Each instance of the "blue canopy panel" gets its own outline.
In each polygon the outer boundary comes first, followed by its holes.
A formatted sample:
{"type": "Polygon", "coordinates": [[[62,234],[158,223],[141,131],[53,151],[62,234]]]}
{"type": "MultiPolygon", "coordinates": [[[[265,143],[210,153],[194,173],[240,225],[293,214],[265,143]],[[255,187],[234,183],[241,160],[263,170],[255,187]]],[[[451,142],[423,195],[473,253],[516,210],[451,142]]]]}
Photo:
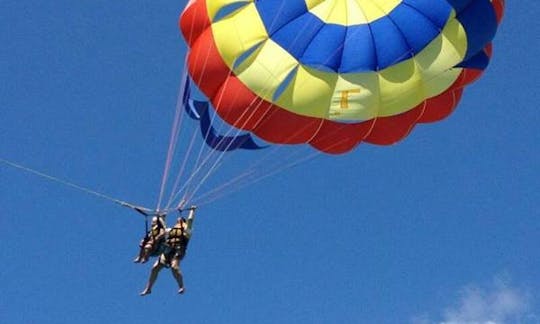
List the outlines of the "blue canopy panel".
{"type": "Polygon", "coordinates": [[[446,1],[420,0],[404,0],[388,14],[370,23],[345,26],[331,23],[326,23],[309,11],[305,1],[275,0],[254,2],[270,37],[293,57],[304,65],[324,71],[330,71],[344,73],[355,73],[381,70],[413,57],[429,44],[445,25],[453,9],[446,1]]]}
{"type": "Polygon", "coordinates": [[[489,57],[484,53],[484,49],[487,44],[491,42],[495,35],[498,26],[496,18],[496,14],[490,0],[448,0],[451,5],[456,9],[457,15],[456,17],[464,27],[467,33],[467,52],[463,62],[458,65],[460,67],[485,69],[489,62],[489,57]]]}
{"type": "Polygon", "coordinates": [[[209,108],[210,108],[210,103],[206,101],[195,100],[191,98],[191,91],[190,80],[187,78],[184,90],[183,100],[183,104],[185,111],[189,117],[200,122],[200,127],[201,133],[207,145],[215,150],[222,151],[231,151],[239,149],[254,150],[265,148],[269,146],[261,146],[256,143],[250,134],[245,134],[234,136],[228,136],[218,135],[211,123],[209,108]]]}

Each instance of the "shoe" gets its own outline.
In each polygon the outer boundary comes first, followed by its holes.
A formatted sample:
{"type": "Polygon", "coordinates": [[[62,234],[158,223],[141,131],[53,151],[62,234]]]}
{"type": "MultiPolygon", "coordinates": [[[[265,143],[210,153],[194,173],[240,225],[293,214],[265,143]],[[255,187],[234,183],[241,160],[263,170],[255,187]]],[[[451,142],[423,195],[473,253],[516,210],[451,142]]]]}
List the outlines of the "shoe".
{"type": "Polygon", "coordinates": [[[140,294],[140,296],[144,296],[150,294],[151,294],[151,290],[150,289],[147,289],[143,290],[140,294]]]}
{"type": "Polygon", "coordinates": [[[185,290],[183,287],[178,290],[178,294],[183,294],[185,290]]]}
{"type": "Polygon", "coordinates": [[[141,258],[140,257],[136,257],[133,261],[135,263],[140,263],[141,262],[141,258]]]}

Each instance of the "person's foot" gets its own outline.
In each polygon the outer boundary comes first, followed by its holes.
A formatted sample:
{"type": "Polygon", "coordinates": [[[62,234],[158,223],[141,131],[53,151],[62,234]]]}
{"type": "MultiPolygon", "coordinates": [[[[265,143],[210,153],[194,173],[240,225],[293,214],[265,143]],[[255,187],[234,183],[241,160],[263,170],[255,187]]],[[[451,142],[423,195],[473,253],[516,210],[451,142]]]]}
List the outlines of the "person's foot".
{"type": "Polygon", "coordinates": [[[147,288],[148,289],[144,289],[140,294],[140,296],[144,296],[150,294],[151,294],[151,290],[147,288]]]}
{"type": "Polygon", "coordinates": [[[138,256],[132,261],[135,263],[140,263],[141,262],[141,258],[138,256]]]}
{"type": "Polygon", "coordinates": [[[148,260],[148,258],[144,257],[139,261],[139,262],[143,264],[147,262],[148,260]]]}
{"type": "Polygon", "coordinates": [[[185,290],[183,287],[178,290],[178,294],[183,294],[185,290]]]}

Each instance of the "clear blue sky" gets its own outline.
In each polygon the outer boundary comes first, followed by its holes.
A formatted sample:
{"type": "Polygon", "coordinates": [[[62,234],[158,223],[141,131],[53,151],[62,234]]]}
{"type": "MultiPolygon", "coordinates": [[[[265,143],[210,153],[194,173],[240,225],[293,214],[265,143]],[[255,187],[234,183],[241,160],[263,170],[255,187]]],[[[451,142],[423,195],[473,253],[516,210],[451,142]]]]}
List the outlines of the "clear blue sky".
{"type": "MultiPolygon", "coordinates": [[[[9,323],[307,323],[487,323],[540,323],[540,193],[539,70],[540,1],[508,1],[506,14],[495,41],[495,55],[483,78],[467,89],[461,104],[452,116],[440,123],[420,126],[404,141],[392,147],[362,146],[345,156],[317,158],[203,207],[198,212],[193,239],[183,264],[187,293],[179,297],[169,271],[163,271],[151,296],[139,297],[151,265],[131,264],[143,229],[142,218],[128,209],[4,165],[0,165],[0,257],[0,323],[9,323]]],[[[146,205],[156,204],[185,50],[176,23],[185,1],[23,1],[3,0],[0,5],[0,156],[121,199],[146,205]]]]}

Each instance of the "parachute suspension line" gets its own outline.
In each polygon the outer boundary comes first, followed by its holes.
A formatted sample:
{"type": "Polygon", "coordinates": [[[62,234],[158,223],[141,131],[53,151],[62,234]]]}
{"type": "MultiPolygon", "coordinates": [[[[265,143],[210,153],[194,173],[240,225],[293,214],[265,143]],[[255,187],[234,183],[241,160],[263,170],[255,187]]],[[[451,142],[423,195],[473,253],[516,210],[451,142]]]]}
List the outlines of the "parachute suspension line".
{"type": "Polygon", "coordinates": [[[240,183],[244,180],[249,178],[252,174],[254,172],[243,172],[243,173],[235,177],[209,191],[198,196],[193,200],[198,202],[201,200],[199,199],[204,199],[209,196],[215,195],[231,187],[240,183]]]}
{"type": "MultiPolygon", "coordinates": [[[[257,160],[258,163],[254,163],[244,172],[241,175],[236,177],[229,181],[225,185],[218,187],[222,189],[220,190],[225,190],[229,188],[234,188],[235,185],[240,185],[241,181],[246,181],[251,182],[250,178],[252,179],[257,176],[259,170],[255,167],[262,163],[265,159],[264,157],[257,160]]],[[[216,165],[217,161],[201,182],[197,188],[190,194],[194,197],[197,192],[201,186],[203,182],[207,180],[211,173],[216,171],[220,165],[216,165]]],[[[271,152],[266,156],[275,156],[277,151],[279,151],[283,146],[278,146],[271,152]]],[[[265,169],[267,172],[273,168],[266,166],[265,169]]],[[[215,193],[218,190],[211,190],[215,193]]],[[[281,161],[287,161],[287,157],[285,159],[281,161]]]]}
{"type": "MultiPolygon", "coordinates": [[[[186,198],[189,194],[192,183],[195,178],[193,176],[199,173],[216,153],[215,151],[208,148],[206,144],[207,139],[211,131],[210,127],[204,135],[199,151],[196,161],[192,168],[192,177],[187,181],[185,185],[177,194],[180,194],[182,190],[186,189],[184,195],[180,201],[186,201],[186,198]],[[202,153],[206,151],[204,154],[204,157],[202,153]],[[203,161],[201,164],[201,159],[203,161]]],[[[228,72],[228,76],[225,81],[222,87],[226,87],[233,72],[232,70],[228,72]]],[[[211,119],[210,124],[213,125],[218,114],[214,114],[211,119]]],[[[210,57],[206,57],[204,61],[203,68],[204,69],[208,63],[210,57]]],[[[224,94],[221,94],[218,100],[218,107],[224,94]]],[[[225,138],[224,136],[218,143],[219,146],[225,138]]],[[[230,133],[228,132],[224,135],[226,136],[230,133]]],[[[231,130],[234,127],[229,126],[231,130]]],[[[240,132],[240,129],[237,134],[237,136],[240,132]]],[[[221,152],[222,155],[226,152],[221,152]]],[[[203,175],[203,179],[205,178],[203,175]]]]}
{"type": "Polygon", "coordinates": [[[0,162],[10,166],[24,171],[35,175],[53,182],[55,182],[63,185],[77,190],[100,198],[106,200],[125,206],[129,205],[127,202],[111,197],[107,195],[80,185],[74,183],[57,177],[52,176],[28,167],[22,165],[17,163],[6,160],[7,159],[0,158],[0,162]]]}
{"type": "MultiPolygon", "coordinates": [[[[236,127],[236,135],[238,135],[242,130],[252,119],[259,108],[264,102],[264,98],[254,98],[248,106],[251,107],[252,112],[245,120],[242,126],[236,127]]],[[[218,165],[219,160],[223,158],[225,151],[218,156],[216,161],[207,173],[202,179],[197,186],[195,190],[194,189],[191,195],[192,197],[201,186],[209,177],[210,175],[218,169],[221,164],[218,165]]],[[[272,116],[268,114],[270,107],[268,107],[264,113],[260,114],[260,119],[254,124],[258,124],[263,118],[272,116]]],[[[230,125],[226,135],[235,130],[234,126],[230,125]]],[[[294,43],[299,42],[300,37],[297,35],[293,42],[294,43]]],[[[221,101],[223,96],[223,92],[218,100],[218,108],[221,101]]],[[[246,109],[239,118],[239,120],[243,118],[245,114],[248,110],[246,109]]],[[[266,89],[263,89],[263,92],[270,90],[271,85],[269,84],[266,89]]],[[[302,131],[302,128],[295,132],[294,136],[302,131]]],[[[303,29],[307,28],[307,24],[305,24],[303,29]]],[[[248,171],[249,174],[253,173],[252,171],[248,171]]],[[[210,152],[210,154],[214,154],[214,152],[210,152]]],[[[235,180],[230,182],[235,183],[235,180]]],[[[236,179],[240,178],[244,177],[237,177],[236,179]]],[[[228,72],[232,74],[232,71],[228,72]]],[[[229,78],[227,78],[226,81],[227,82],[229,78]]],[[[281,4],[284,6],[284,3],[281,4]]],[[[215,115],[212,117],[215,118],[215,115]]]]}
{"type": "MultiPolygon", "coordinates": [[[[169,200],[168,208],[170,205],[186,188],[186,192],[180,201],[185,201],[186,196],[192,181],[202,168],[206,165],[207,161],[211,158],[213,150],[210,150],[203,158],[203,151],[208,150],[206,146],[206,140],[210,133],[210,129],[208,129],[204,136],[197,155],[196,161],[193,165],[191,175],[184,184],[179,190],[177,190],[180,179],[183,174],[179,174],[177,178],[177,184],[172,192],[171,197],[169,200]],[[201,159],[204,161],[201,163],[201,159]]],[[[187,163],[188,158],[191,154],[195,137],[198,131],[199,130],[195,129],[189,147],[188,151],[185,156],[183,166],[187,163]]],[[[205,61],[206,66],[207,61],[205,61]]],[[[213,118],[211,124],[214,120],[213,118]]]]}
{"type": "Polygon", "coordinates": [[[169,199],[166,206],[167,210],[171,205],[172,204],[174,199],[175,199],[175,194],[177,191],[182,177],[186,168],[187,162],[192,151],[195,140],[197,136],[197,130],[195,130],[192,134],[191,139],[188,146],[186,154],[184,156],[180,170],[178,173],[169,197],[169,199]]]}
{"type": "MultiPolygon", "coordinates": [[[[167,208],[169,208],[176,198],[179,196],[186,186],[184,185],[181,189],[177,191],[180,182],[188,161],[192,152],[193,146],[197,132],[195,129],[188,150],[184,157],[184,162],[183,160],[182,166],[176,178],[169,200],[167,204],[167,208]]],[[[182,82],[178,97],[177,104],[177,113],[179,109],[183,104],[184,95],[185,87],[185,82],[187,82],[187,57],[184,64],[182,82]]],[[[202,153],[206,146],[204,142],[203,142],[200,147],[199,151],[194,168],[201,162],[202,153]]],[[[209,59],[210,58],[206,57],[204,62],[203,69],[207,64],[209,59]]],[[[190,184],[189,183],[194,177],[190,177],[186,184],[190,184]]],[[[184,201],[185,195],[180,201],[184,201]]],[[[205,134],[205,138],[207,137],[209,133],[205,134]]],[[[192,175],[198,171],[192,172],[192,175]]],[[[162,189],[164,186],[162,183],[162,189]]],[[[190,38],[192,36],[190,33],[190,38]]]]}
{"type": "MultiPolygon", "coordinates": [[[[287,163],[276,163],[271,167],[266,166],[263,172],[258,172],[260,169],[255,168],[256,164],[260,164],[268,157],[275,155],[275,154],[270,153],[264,158],[259,160],[249,168],[251,169],[238,176],[219,187],[206,193],[204,193],[196,197],[197,205],[204,205],[224,197],[240,190],[241,189],[257,183],[266,178],[284,171],[306,162],[324,154],[320,151],[314,151],[313,153],[306,155],[301,151],[294,151],[282,160],[291,162],[287,163]]],[[[342,140],[337,142],[330,147],[341,145],[346,140],[342,140]]],[[[279,147],[275,149],[276,153],[281,147],[279,147]]]]}
{"type": "MultiPolygon", "coordinates": [[[[173,189],[171,192],[166,208],[169,209],[174,202],[174,200],[178,197],[185,187],[185,185],[178,189],[181,180],[187,165],[187,162],[192,152],[195,140],[197,137],[197,130],[195,130],[192,135],[187,151],[185,155],[182,163],[181,170],[178,174],[175,181],[173,189]]],[[[182,197],[177,207],[180,207],[181,202],[184,201],[184,197],[182,197]]]]}
{"type": "MultiPolygon", "coordinates": [[[[207,172],[198,183],[193,190],[188,190],[185,197],[186,201],[190,201],[197,192],[210,176],[217,171],[222,164],[228,149],[232,143],[229,143],[225,149],[217,155],[214,162],[207,172]]],[[[223,136],[229,136],[231,132],[236,134],[232,136],[237,136],[241,133],[243,128],[250,122],[258,108],[263,102],[263,100],[259,98],[254,98],[248,106],[253,108],[249,116],[247,116],[243,124],[237,128],[231,125],[229,125],[227,130],[223,136]],[[257,102],[258,101],[257,105],[252,105],[257,102]]],[[[204,163],[208,162],[211,157],[217,153],[214,151],[210,151],[204,163]]],[[[243,118],[246,113],[248,113],[247,109],[240,115],[239,120],[243,118]]],[[[217,106],[219,107],[222,97],[221,95],[218,101],[217,106]]],[[[225,137],[220,140],[220,144],[224,139],[225,137]]],[[[266,116],[265,112],[262,116],[266,116]]],[[[212,117],[215,118],[217,114],[212,117]]],[[[261,121],[259,120],[257,123],[261,121]]]]}
{"type": "Polygon", "coordinates": [[[278,166],[268,171],[255,176],[251,178],[247,178],[247,181],[243,183],[238,183],[238,185],[229,190],[226,191],[222,189],[213,193],[213,194],[202,195],[196,199],[201,206],[212,202],[240,190],[244,188],[255,184],[269,177],[306,162],[315,158],[321,155],[322,153],[317,151],[310,154],[299,159],[282,166],[278,166]]]}
{"type": "MultiPolygon", "coordinates": [[[[178,172],[165,209],[171,208],[170,207],[173,202],[174,194],[178,187],[182,177],[185,171],[187,163],[191,154],[193,145],[195,141],[197,134],[197,128],[192,133],[191,139],[187,150],[184,155],[184,157],[180,168],[178,172]]],[[[183,105],[183,101],[185,93],[185,87],[188,77],[186,67],[188,65],[185,65],[182,75],[180,88],[178,96],[177,106],[177,110],[182,111],[183,105]]],[[[177,134],[177,138],[180,136],[177,134]]]]}
{"type": "MultiPolygon", "coordinates": [[[[193,145],[198,131],[196,128],[193,133],[191,141],[188,150],[185,154],[181,169],[177,176],[174,187],[171,193],[169,200],[167,204],[167,208],[169,208],[176,198],[181,194],[184,189],[190,185],[195,176],[201,169],[209,159],[211,156],[213,151],[210,150],[210,153],[205,155],[206,158],[203,157],[203,153],[206,148],[206,144],[205,142],[210,133],[210,128],[204,135],[204,141],[202,142],[197,155],[196,161],[193,165],[191,176],[178,191],[178,186],[179,184],[187,164],[187,162],[191,155],[193,150],[193,145]],[[201,163],[201,159],[205,160],[201,163]]],[[[187,63],[184,67],[182,87],[182,90],[186,89],[185,88],[185,82],[187,82],[187,63]]],[[[207,65],[208,61],[208,56],[204,62],[203,69],[207,65]]],[[[185,201],[186,192],[180,201],[181,202],[185,201]]],[[[214,114],[212,121],[213,122],[216,117],[214,114]]],[[[183,99],[183,91],[182,96],[178,98],[183,99]]],[[[182,102],[180,105],[184,104],[182,102]]]]}
{"type": "MultiPolygon", "coordinates": [[[[320,151],[315,151],[312,153],[307,155],[295,152],[290,155],[300,155],[300,157],[286,158],[285,161],[289,160],[290,162],[284,165],[278,163],[273,168],[268,168],[263,172],[257,173],[255,169],[247,176],[252,176],[243,183],[239,184],[231,189],[226,191],[222,188],[197,197],[197,201],[200,201],[199,205],[205,205],[247,187],[255,184],[269,177],[311,160],[324,154],[320,151]]],[[[340,140],[330,147],[341,145],[345,140],[340,140]]]]}
{"type": "MultiPolygon", "coordinates": [[[[178,190],[171,200],[175,200],[185,188],[185,194],[181,200],[186,202],[188,196],[193,197],[193,192],[197,191],[210,176],[212,174],[217,170],[222,163],[221,161],[225,155],[226,152],[232,143],[228,144],[228,145],[223,152],[217,152],[214,150],[207,149],[207,152],[203,158],[202,153],[206,146],[203,142],[197,159],[190,177],[179,191],[178,190]],[[214,162],[207,172],[197,184],[192,184],[196,175],[200,173],[207,164],[211,162],[213,157],[215,157],[215,161],[214,162]],[[191,191],[191,185],[195,187],[195,189],[191,191]],[[200,162],[202,158],[203,162],[200,162]]],[[[252,103],[259,101],[257,105],[246,119],[242,126],[238,127],[238,129],[231,125],[228,125],[228,130],[220,141],[219,143],[222,143],[226,136],[230,135],[230,133],[235,132],[235,136],[239,135],[242,131],[242,128],[252,119],[257,108],[263,101],[259,99],[253,99],[252,103]]],[[[243,118],[249,111],[245,110],[240,116],[239,119],[243,118]]],[[[217,105],[219,108],[223,95],[220,95],[217,105]]],[[[212,124],[216,117],[217,119],[217,114],[212,115],[212,124]]],[[[207,131],[205,138],[210,134],[207,131]]],[[[229,76],[234,72],[229,71],[229,76]]],[[[227,83],[230,78],[226,78],[227,83]]],[[[225,84],[222,86],[226,86],[226,82],[225,84]]]]}
{"type": "MultiPolygon", "coordinates": [[[[188,189],[185,194],[184,197],[185,200],[190,201],[195,194],[211,175],[217,171],[222,164],[226,153],[232,143],[231,141],[222,152],[216,153],[217,152],[210,149],[203,164],[207,166],[207,163],[211,164],[204,175],[202,175],[201,179],[195,186],[194,184],[194,189],[188,189]]],[[[218,145],[222,143],[226,136],[229,136],[232,131],[236,132],[234,136],[238,136],[242,129],[235,130],[234,126],[229,126],[229,129],[225,133],[223,137],[219,142],[218,145]]],[[[217,114],[214,114],[213,119],[216,118],[217,114]]]]}
{"type": "MultiPolygon", "coordinates": [[[[278,151],[282,150],[286,145],[277,145],[272,148],[268,153],[264,155],[260,158],[252,162],[248,170],[252,170],[267,159],[276,155],[277,155],[278,151]]],[[[294,137],[303,132],[304,128],[305,127],[302,127],[292,134],[291,137],[294,137]]],[[[268,109],[267,111],[262,114],[262,115],[267,116],[269,119],[275,112],[268,113],[268,109]]],[[[260,101],[259,102],[255,107],[255,109],[257,109],[263,101],[263,100],[256,99],[260,101]]],[[[254,116],[252,115],[248,117],[250,119],[254,116]]],[[[258,123],[261,121],[259,120],[256,122],[258,123]]],[[[292,155],[296,154],[294,153],[294,151],[292,155]]]]}
{"type": "MultiPolygon", "coordinates": [[[[220,161],[223,159],[226,149],[218,155],[210,168],[198,183],[193,190],[186,186],[192,183],[195,178],[194,176],[199,173],[206,164],[209,163],[212,156],[217,153],[211,150],[210,150],[205,157],[203,162],[199,165],[200,159],[198,159],[191,177],[180,191],[177,192],[177,196],[179,194],[187,187],[187,188],[182,200],[190,200],[209,177],[218,169],[221,164],[220,161]],[[196,169],[195,168],[198,165],[196,169]]],[[[229,129],[224,136],[226,136],[232,132],[236,131],[237,136],[242,130],[251,120],[254,117],[257,110],[265,101],[261,98],[254,98],[249,106],[252,107],[252,111],[248,117],[245,120],[242,126],[236,128],[229,124],[229,129]],[[253,106],[257,101],[257,105],[253,106]]],[[[277,170],[280,170],[288,168],[297,164],[293,163],[289,163],[284,167],[278,167],[277,170]]],[[[257,124],[268,114],[269,108],[267,108],[265,113],[262,113],[260,118],[257,124]]],[[[222,99],[223,93],[219,97],[216,109],[217,110],[222,99]]],[[[246,109],[239,118],[240,121],[249,110],[246,109]]],[[[204,66],[206,66],[209,58],[205,58],[204,66]]],[[[212,118],[212,124],[217,115],[215,113],[212,118]]],[[[299,41],[299,37],[297,36],[294,41],[295,42],[299,41]]],[[[252,174],[254,173],[248,170],[247,174],[252,174]]],[[[201,157],[202,149],[199,152],[199,157],[201,157]]],[[[245,177],[238,177],[235,179],[242,179],[245,177]]],[[[230,181],[233,185],[236,181],[230,181]]],[[[229,71],[229,75],[234,72],[229,71]]],[[[230,78],[226,78],[226,83],[230,78]]],[[[307,25],[303,27],[307,29],[307,25]]],[[[209,135],[205,134],[205,138],[209,135]]],[[[302,131],[301,128],[298,132],[302,131]]],[[[270,86],[268,85],[268,90],[270,86]]]]}
{"type": "MultiPolygon", "coordinates": [[[[188,150],[185,155],[179,172],[178,173],[167,204],[168,209],[174,201],[180,194],[183,189],[177,190],[179,184],[186,168],[187,162],[192,154],[192,150],[196,135],[199,130],[195,129],[192,135],[192,138],[188,150]]],[[[185,83],[188,77],[187,68],[187,62],[188,60],[186,56],[185,63],[183,69],[183,76],[181,84],[181,88],[179,92],[177,107],[183,107],[183,95],[185,83]]],[[[193,25],[196,19],[192,19],[192,28],[190,28],[190,33],[188,39],[191,39],[193,35],[193,25]]],[[[209,57],[206,57],[204,62],[203,69],[204,70],[208,62],[209,57]]],[[[200,157],[200,151],[197,160],[197,165],[200,157]]],[[[183,200],[180,200],[179,205],[181,204],[183,200]]],[[[201,79],[196,82],[200,83],[201,79]]],[[[204,142],[202,145],[204,146],[204,142]]],[[[184,188],[185,186],[181,187],[184,188]]]]}
{"type": "MultiPolygon", "coordinates": [[[[300,151],[294,151],[289,156],[282,159],[274,167],[268,166],[264,167],[264,172],[260,172],[258,165],[262,164],[266,159],[277,155],[277,152],[281,150],[284,146],[282,144],[281,146],[277,146],[266,155],[252,163],[246,171],[240,175],[230,180],[221,186],[211,191],[213,194],[217,194],[221,191],[226,190],[229,188],[234,188],[235,184],[241,188],[247,186],[247,185],[256,183],[259,179],[266,178],[268,173],[274,174],[285,170],[296,165],[295,161],[299,161],[299,158],[293,155],[299,155],[301,156],[300,160],[305,161],[311,158],[306,159],[304,154],[300,151]],[[294,162],[290,162],[284,166],[282,165],[286,162],[291,160],[294,162]],[[247,184],[241,185],[242,180],[247,184]]],[[[202,184],[210,175],[211,171],[215,172],[219,166],[214,166],[205,177],[199,186],[192,192],[192,196],[194,196],[202,184]]],[[[323,153],[317,151],[312,155],[314,157],[323,153]]],[[[202,198],[198,195],[196,201],[202,198]]],[[[200,196],[204,196],[207,194],[203,194],[200,196]]],[[[235,190],[231,192],[237,191],[235,190]]]]}
{"type": "MultiPolygon", "coordinates": [[[[178,94],[174,119],[170,137],[168,150],[161,183],[157,206],[156,210],[160,209],[167,181],[168,181],[169,174],[172,162],[174,157],[183,119],[182,107],[182,103],[184,94],[184,87],[186,80],[186,73],[184,72],[182,76],[179,89],[178,94]]],[[[184,62],[184,71],[186,67],[186,62],[184,62]]]]}
{"type": "MultiPolygon", "coordinates": [[[[169,200],[167,204],[167,208],[169,208],[173,202],[175,198],[181,193],[182,189],[178,191],[177,190],[182,177],[191,154],[193,146],[197,132],[196,128],[193,133],[192,138],[187,151],[185,155],[179,172],[178,173],[170,195],[169,200]]],[[[177,107],[177,113],[178,111],[178,107],[183,105],[183,94],[184,90],[185,82],[187,82],[187,56],[184,63],[183,72],[183,78],[181,84],[181,90],[180,88],[181,95],[178,96],[177,107]]],[[[188,39],[192,39],[194,29],[193,25],[196,19],[192,19],[192,28],[190,28],[190,33],[188,39]]],[[[209,57],[206,57],[204,63],[203,68],[204,70],[208,62],[209,57]]],[[[201,151],[200,150],[195,166],[200,162],[201,151]]],[[[179,206],[185,200],[182,198],[179,203],[179,206]]],[[[202,147],[204,147],[205,143],[202,143],[202,147]]],[[[164,185],[162,184],[162,192],[163,190],[164,185]]],[[[207,133],[205,137],[209,135],[207,133]]],[[[160,201],[161,199],[161,193],[160,195],[160,201]]],[[[198,81],[201,82],[200,78],[198,81]]]]}

